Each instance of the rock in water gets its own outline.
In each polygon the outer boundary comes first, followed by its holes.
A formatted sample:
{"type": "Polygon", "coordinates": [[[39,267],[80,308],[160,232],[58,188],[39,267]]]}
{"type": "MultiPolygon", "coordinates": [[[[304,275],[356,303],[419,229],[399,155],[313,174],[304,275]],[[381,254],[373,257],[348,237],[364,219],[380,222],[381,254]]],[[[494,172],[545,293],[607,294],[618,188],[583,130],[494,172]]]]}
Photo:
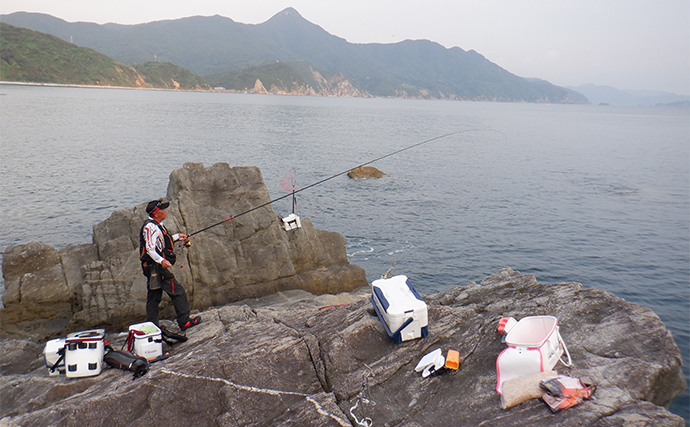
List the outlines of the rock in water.
{"type": "Polygon", "coordinates": [[[371,166],[361,166],[351,170],[347,174],[350,178],[354,179],[371,178],[380,178],[387,175],[376,168],[371,166]]]}
{"type": "MultiPolygon", "coordinates": [[[[145,202],[133,208],[115,211],[109,218],[93,227],[93,243],[58,249],[38,243],[8,247],[3,256],[3,271],[7,288],[2,300],[6,308],[0,311],[0,327],[3,332],[18,333],[37,327],[36,333],[49,335],[51,327],[62,328],[71,317],[70,330],[103,327],[122,328],[145,319],[146,283],[139,262],[139,230],[146,217],[145,202]]],[[[199,310],[248,298],[258,297],[290,289],[302,289],[314,294],[333,293],[349,291],[367,284],[364,269],[348,263],[344,239],[339,233],[316,230],[308,218],[301,218],[302,228],[285,231],[272,206],[269,204],[195,236],[189,249],[178,248],[174,274],[185,286],[192,309],[199,310]]],[[[171,173],[167,194],[171,203],[165,224],[172,233],[182,232],[189,234],[269,202],[270,196],[257,167],[231,167],[224,162],[208,167],[189,163],[171,173]]],[[[161,317],[172,316],[172,306],[161,309],[161,317]]]]}

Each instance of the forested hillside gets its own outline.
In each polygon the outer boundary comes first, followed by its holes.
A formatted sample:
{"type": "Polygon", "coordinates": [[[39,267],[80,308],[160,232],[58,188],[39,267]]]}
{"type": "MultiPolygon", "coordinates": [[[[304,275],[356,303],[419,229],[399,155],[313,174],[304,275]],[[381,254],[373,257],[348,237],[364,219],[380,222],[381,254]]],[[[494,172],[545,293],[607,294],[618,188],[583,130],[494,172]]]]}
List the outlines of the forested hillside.
{"type": "Polygon", "coordinates": [[[112,59],[103,54],[86,47],[80,47],[51,35],[13,26],[5,23],[0,23],[0,80],[4,81],[128,87],[179,89],[209,89],[208,84],[202,79],[188,71],[173,64],[149,63],[134,67],[112,59]]]}

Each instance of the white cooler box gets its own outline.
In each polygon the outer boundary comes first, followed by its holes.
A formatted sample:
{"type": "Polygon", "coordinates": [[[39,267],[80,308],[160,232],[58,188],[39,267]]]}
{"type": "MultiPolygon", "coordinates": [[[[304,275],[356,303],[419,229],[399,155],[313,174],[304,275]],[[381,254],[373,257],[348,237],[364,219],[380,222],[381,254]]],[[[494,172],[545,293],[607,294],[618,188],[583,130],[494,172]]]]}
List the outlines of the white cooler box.
{"type": "Polygon", "coordinates": [[[388,335],[396,344],[409,340],[428,336],[428,327],[427,306],[405,275],[398,275],[390,278],[376,280],[372,282],[372,304],[388,335]]]}
{"type": "Polygon", "coordinates": [[[143,323],[128,326],[130,333],[133,333],[133,347],[131,351],[139,356],[145,357],[148,361],[155,359],[163,354],[162,349],[162,341],[161,330],[152,322],[145,322],[143,323]]]}
{"type": "Polygon", "coordinates": [[[101,373],[104,355],[104,329],[88,330],[69,334],[65,340],[65,373],[67,377],[80,377],[95,376],[101,373]]]}
{"type": "Polygon", "coordinates": [[[561,357],[565,350],[568,358],[568,362],[561,360],[566,366],[571,366],[570,356],[560,335],[557,318],[552,316],[530,316],[522,319],[507,333],[505,341],[508,347],[500,353],[496,361],[497,377],[496,391],[501,394],[502,383],[513,378],[532,375],[540,372],[552,370],[561,357]]]}
{"type": "Polygon", "coordinates": [[[49,370],[49,375],[53,376],[65,373],[65,368],[64,357],[60,362],[58,366],[52,371],[53,366],[57,363],[61,356],[60,352],[66,347],[65,338],[59,338],[57,339],[49,340],[46,344],[44,350],[44,359],[45,365],[49,370]]]}

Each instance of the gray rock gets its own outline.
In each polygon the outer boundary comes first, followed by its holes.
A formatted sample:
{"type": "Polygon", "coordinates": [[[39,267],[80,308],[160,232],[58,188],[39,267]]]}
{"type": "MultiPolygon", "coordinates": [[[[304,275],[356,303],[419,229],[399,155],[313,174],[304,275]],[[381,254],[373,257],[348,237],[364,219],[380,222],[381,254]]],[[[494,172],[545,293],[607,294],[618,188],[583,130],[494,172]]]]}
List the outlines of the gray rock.
{"type": "MultiPolygon", "coordinates": [[[[177,248],[178,261],[173,268],[176,278],[184,284],[192,309],[198,310],[293,289],[302,289],[314,294],[345,292],[366,285],[364,269],[348,263],[344,238],[337,233],[317,230],[308,218],[301,218],[302,228],[285,231],[273,209],[259,169],[255,167],[231,167],[223,162],[207,168],[200,164],[187,164],[171,173],[167,194],[170,204],[166,225],[171,232],[193,233],[235,215],[234,219],[194,236],[190,249],[177,248]]],[[[139,231],[146,217],[145,202],[133,208],[115,211],[109,218],[93,227],[93,244],[70,246],[59,251],[47,245],[36,243],[9,247],[2,256],[6,290],[2,298],[6,309],[0,310],[0,333],[14,335],[31,334],[35,336],[50,335],[65,328],[73,330],[107,327],[118,329],[145,319],[146,284],[139,262],[139,231]]],[[[173,307],[162,303],[161,317],[173,317],[173,307]]]]}
{"type": "Polygon", "coordinates": [[[45,326],[64,326],[72,314],[74,301],[68,286],[58,250],[48,245],[33,242],[25,245],[13,246],[7,248],[3,256],[3,276],[5,280],[5,291],[3,295],[3,302],[6,308],[0,311],[0,329],[20,336],[45,326]],[[39,322],[31,322],[39,318],[39,322]]]}
{"type": "Polygon", "coordinates": [[[0,341],[0,354],[2,354],[2,358],[0,358],[0,374],[5,375],[23,373],[30,371],[44,365],[43,361],[40,357],[40,353],[44,350],[42,345],[26,340],[9,339],[0,341]]]}
{"type": "Polygon", "coordinates": [[[257,299],[201,312],[204,323],[187,331],[188,341],[169,348],[171,358],[152,365],[149,373],[134,382],[129,372],[107,369],[96,377],[77,379],[48,376],[45,368],[25,374],[4,375],[0,380],[0,395],[7,396],[0,411],[6,425],[142,425],[254,425],[347,426],[368,416],[376,426],[497,426],[621,426],[626,425],[683,426],[685,421],[664,409],[686,386],[680,367],[680,352],[659,318],[651,311],[601,291],[583,288],[579,283],[541,284],[533,277],[506,268],[480,282],[428,296],[429,337],[395,344],[388,338],[364,291],[342,297],[315,297],[293,290],[265,300],[257,299]],[[503,411],[496,391],[496,358],[505,347],[496,329],[501,316],[521,318],[530,315],[554,315],[559,319],[560,331],[573,357],[573,368],[556,365],[558,372],[578,377],[598,385],[593,398],[555,415],[537,398],[503,411]],[[413,370],[421,357],[436,348],[459,350],[461,369],[425,379],[413,370]]]}

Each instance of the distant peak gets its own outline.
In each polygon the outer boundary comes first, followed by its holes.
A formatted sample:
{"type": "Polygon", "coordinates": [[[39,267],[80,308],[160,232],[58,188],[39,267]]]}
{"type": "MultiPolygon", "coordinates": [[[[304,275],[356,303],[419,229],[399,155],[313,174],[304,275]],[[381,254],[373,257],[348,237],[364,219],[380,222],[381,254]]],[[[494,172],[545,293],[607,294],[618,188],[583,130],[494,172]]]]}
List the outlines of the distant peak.
{"type": "Polygon", "coordinates": [[[301,16],[298,11],[291,7],[289,7],[285,9],[277,14],[276,15],[296,16],[301,17],[301,16]]]}
{"type": "Polygon", "coordinates": [[[275,20],[281,21],[287,19],[291,21],[298,20],[305,20],[298,11],[291,7],[289,7],[277,13],[268,20],[271,21],[277,21],[275,20]]]}
{"type": "Polygon", "coordinates": [[[274,15],[266,22],[269,23],[285,22],[290,23],[304,22],[306,21],[298,11],[291,7],[289,7],[274,15]]]}

